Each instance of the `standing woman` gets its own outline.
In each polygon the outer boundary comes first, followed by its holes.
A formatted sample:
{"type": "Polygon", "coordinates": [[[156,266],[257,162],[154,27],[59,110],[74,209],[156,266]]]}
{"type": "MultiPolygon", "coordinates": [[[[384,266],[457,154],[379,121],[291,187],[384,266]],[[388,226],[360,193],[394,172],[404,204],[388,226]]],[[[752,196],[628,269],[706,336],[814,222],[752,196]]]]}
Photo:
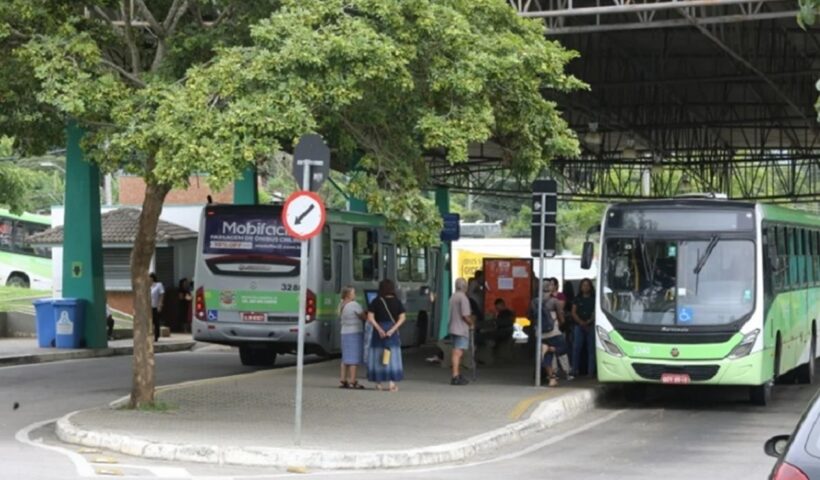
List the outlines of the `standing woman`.
{"type": "Polygon", "coordinates": [[[357,382],[357,366],[362,363],[363,349],[363,323],[365,316],[361,305],[355,300],[356,292],[354,287],[348,286],[342,289],[339,311],[341,330],[341,343],[342,355],[340,373],[340,388],[362,389],[365,387],[357,382]]]}
{"type": "Polygon", "coordinates": [[[595,347],[595,303],[594,288],[592,282],[589,278],[584,278],[581,282],[579,288],[579,294],[574,300],[572,308],[572,316],[575,322],[574,331],[574,342],[572,346],[572,365],[577,375],[581,362],[581,355],[584,344],[586,345],[587,353],[587,371],[590,376],[594,378],[596,373],[595,347]]]}
{"type": "Polygon", "coordinates": [[[403,367],[401,355],[401,341],[399,335],[399,329],[405,321],[405,308],[396,296],[394,281],[387,279],[380,281],[378,295],[368,307],[367,320],[373,327],[374,331],[368,362],[368,380],[375,383],[378,390],[383,390],[382,383],[387,382],[389,391],[394,392],[399,391],[396,382],[403,380],[403,367]]]}

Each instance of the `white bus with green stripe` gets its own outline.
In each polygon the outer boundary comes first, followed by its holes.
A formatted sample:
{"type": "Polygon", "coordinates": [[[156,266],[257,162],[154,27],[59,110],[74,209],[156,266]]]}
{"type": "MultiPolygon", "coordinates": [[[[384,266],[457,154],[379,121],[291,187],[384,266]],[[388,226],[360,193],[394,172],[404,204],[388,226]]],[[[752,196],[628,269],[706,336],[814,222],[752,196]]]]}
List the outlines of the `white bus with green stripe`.
{"type": "Polygon", "coordinates": [[[277,354],[295,353],[297,334],[299,275],[308,275],[306,342],[306,352],[322,355],[335,354],[341,349],[337,310],[340,290],[347,285],[355,286],[361,304],[365,306],[365,292],[377,290],[378,282],[386,277],[397,282],[398,293],[407,308],[407,321],[399,333],[405,346],[427,341],[433,328],[429,320],[433,311],[429,292],[434,291],[436,258],[434,249],[412,248],[396,244],[392,234],[386,230],[382,217],[369,214],[329,210],[323,233],[308,242],[309,253],[307,271],[301,272],[299,266],[300,243],[288,237],[281,222],[281,205],[209,205],[204,208],[200,223],[194,282],[194,304],[193,333],[195,340],[239,347],[241,362],[247,365],[273,365],[277,354]]]}
{"type": "Polygon", "coordinates": [[[814,376],[817,347],[817,325],[820,312],[820,217],[776,206],[715,199],[676,199],[616,204],[607,209],[602,226],[596,323],[597,343],[597,373],[599,381],[625,383],[630,396],[641,397],[647,383],[736,385],[748,386],[753,403],[768,404],[775,381],[810,383],[814,376]]]}
{"type": "Polygon", "coordinates": [[[50,228],[50,217],[26,213],[16,215],[5,209],[0,209],[0,285],[13,286],[43,290],[50,290],[52,286],[51,252],[49,248],[31,245],[28,241],[28,237],[33,234],[38,233],[50,228]]]}

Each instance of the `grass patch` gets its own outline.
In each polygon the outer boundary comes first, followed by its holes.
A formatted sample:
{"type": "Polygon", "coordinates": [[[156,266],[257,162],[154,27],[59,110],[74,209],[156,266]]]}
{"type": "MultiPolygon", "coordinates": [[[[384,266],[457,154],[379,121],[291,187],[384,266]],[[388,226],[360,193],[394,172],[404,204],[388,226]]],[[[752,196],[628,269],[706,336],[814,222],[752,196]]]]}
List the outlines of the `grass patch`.
{"type": "Polygon", "coordinates": [[[6,312],[10,311],[33,314],[34,310],[32,303],[33,299],[46,298],[51,296],[51,292],[47,290],[37,290],[15,287],[0,286],[0,311],[6,312]]]}

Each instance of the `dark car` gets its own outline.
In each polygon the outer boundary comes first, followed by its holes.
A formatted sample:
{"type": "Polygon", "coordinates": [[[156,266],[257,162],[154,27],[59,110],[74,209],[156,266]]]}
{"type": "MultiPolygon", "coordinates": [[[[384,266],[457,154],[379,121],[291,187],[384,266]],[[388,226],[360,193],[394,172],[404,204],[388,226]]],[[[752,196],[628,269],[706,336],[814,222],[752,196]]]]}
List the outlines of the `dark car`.
{"type": "Polygon", "coordinates": [[[770,476],[770,480],[803,480],[820,479],[820,390],[814,397],[791,435],[780,435],[773,437],[766,442],[764,449],[767,454],[778,459],[770,476]]]}

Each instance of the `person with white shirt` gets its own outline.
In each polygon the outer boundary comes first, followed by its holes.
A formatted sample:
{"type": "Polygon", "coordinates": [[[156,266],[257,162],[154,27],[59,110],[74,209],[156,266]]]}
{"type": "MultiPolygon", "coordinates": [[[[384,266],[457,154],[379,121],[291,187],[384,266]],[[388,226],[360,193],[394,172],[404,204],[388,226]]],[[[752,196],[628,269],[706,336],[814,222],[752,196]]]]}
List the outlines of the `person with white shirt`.
{"type": "Polygon", "coordinates": [[[150,288],[152,315],[155,342],[159,341],[160,331],[160,314],[161,314],[165,291],[162,283],[158,281],[155,273],[151,273],[150,276],[152,282],[150,288]]]}

